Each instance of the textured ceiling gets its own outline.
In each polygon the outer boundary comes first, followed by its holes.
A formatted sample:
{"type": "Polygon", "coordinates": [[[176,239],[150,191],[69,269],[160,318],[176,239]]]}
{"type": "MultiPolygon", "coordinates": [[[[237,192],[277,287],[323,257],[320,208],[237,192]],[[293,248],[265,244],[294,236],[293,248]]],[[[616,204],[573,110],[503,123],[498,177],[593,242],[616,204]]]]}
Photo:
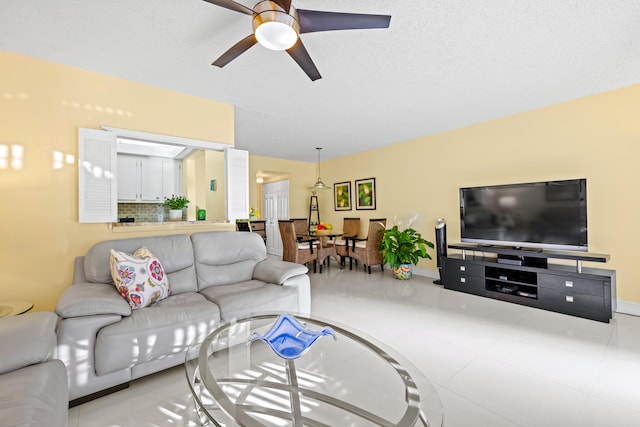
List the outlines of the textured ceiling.
{"type": "MultiPolygon", "coordinates": [[[[273,52],[256,45],[222,70],[209,64],[236,42],[251,33],[251,17],[196,0],[0,0],[0,49],[6,50],[233,104],[236,110],[236,146],[259,155],[315,162],[315,147],[323,147],[322,160],[342,156],[639,83],[640,79],[640,1],[636,0],[432,0],[327,0],[323,1],[293,0],[293,5],[304,9],[393,15],[389,30],[357,30],[303,34],[301,38],[323,77],[312,83],[285,52],[273,52]]],[[[253,0],[237,0],[252,8],[253,0]]]]}

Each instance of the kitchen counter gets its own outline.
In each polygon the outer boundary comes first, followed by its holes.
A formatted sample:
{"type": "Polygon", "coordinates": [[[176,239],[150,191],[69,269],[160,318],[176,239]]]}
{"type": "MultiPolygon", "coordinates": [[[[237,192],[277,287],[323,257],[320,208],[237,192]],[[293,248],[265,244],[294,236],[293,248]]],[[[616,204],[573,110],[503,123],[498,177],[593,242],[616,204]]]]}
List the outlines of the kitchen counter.
{"type": "Polygon", "coordinates": [[[110,223],[109,226],[113,233],[130,233],[156,231],[189,231],[193,232],[198,231],[235,231],[235,224],[230,222],[213,220],[197,221],[193,221],[175,221],[151,222],[110,223]]]}

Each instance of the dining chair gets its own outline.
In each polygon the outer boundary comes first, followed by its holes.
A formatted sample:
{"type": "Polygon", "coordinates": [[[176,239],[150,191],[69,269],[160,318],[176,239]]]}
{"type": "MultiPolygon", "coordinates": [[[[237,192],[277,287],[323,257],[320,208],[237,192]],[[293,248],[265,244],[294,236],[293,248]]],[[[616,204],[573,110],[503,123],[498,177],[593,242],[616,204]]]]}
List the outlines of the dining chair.
{"type": "Polygon", "coordinates": [[[336,249],[335,241],[331,240],[326,236],[322,236],[318,238],[320,243],[317,249],[318,253],[318,260],[320,267],[320,274],[323,270],[323,264],[329,266],[331,257],[335,258],[342,268],[342,264],[339,260],[336,249]]]}
{"type": "Polygon", "coordinates": [[[266,246],[266,236],[265,221],[256,221],[240,220],[236,220],[236,230],[240,232],[254,232],[260,235],[266,246]]]}
{"type": "Polygon", "coordinates": [[[236,220],[236,227],[237,231],[244,232],[252,232],[252,230],[250,222],[246,220],[236,220]]]}
{"type": "Polygon", "coordinates": [[[334,243],[336,248],[336,252],[339,257],[340,255],[340,262],[343,267],[345,264],[345,260],[349,255],[348,250],[349,242],[353,242],[350,240],[356,238],[360,231],[360,218],[343,218],[343,229],[342,236],[336,239],[334,243]]]}
{"type": "Polygon", "coordinates": [[[307,218],[292,218],[289,220],[293,221],[296,235],[299,239],[303,239],[308,238],[310,232],[307,218]]]}
{"type": "Polygon", "coordinates": [[[384,259],[383,254],[379,248],[382,238],[382,232],[386,226],[386,218],[370,219],[369,224],[367,237],[363,239],[358,238],[352,239],[352,243],[348,246],[349,250],[350,264],[350,271],[352,268],[352,260],[359,260],[364,264],[364,268],[371,274],[371,266],[377,265],[381,265],[381,271],[384,271],[384,259]]]}
{"type": "Polygon", "coordinates": [[[278,224],[282,241],[283,251],[282,260],[302,264],[306,264],[313,261],[313,269],[315,274],[318,255],[318,248],[319,244],[318,240],[307,235],[306,238],[298,239],[296,234],[295,225],[293,220],[279,220],[278,224]]]}

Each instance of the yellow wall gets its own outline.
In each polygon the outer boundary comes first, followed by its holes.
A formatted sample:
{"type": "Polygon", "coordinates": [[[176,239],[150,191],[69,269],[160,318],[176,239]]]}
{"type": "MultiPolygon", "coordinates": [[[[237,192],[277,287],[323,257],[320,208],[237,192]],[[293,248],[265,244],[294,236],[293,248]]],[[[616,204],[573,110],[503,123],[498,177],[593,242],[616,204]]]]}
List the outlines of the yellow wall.
{"type": "Polygon", "coordinates": [[[207,150],[205,151],[206,167],[206,175],[201,185],[206,193],[206,219],[226,219],[225,183],[224,160],[224,152],[207,150]],[[210,182],[213,178],[216,182],[216,190],[210,191],[210,182]]]}
{"type": "Polygon", "coordinates": [[[187,210],[187,220],[192,221],[196,220],[197,213],[197,209],[204,209],[206,212],[206,220],[212,220],[221,221],[226,219],[224,167],[224,151],[202,150],[196,150],[183,160],[183,192],[190,201],[187,210]],[[210,180],[216,179],[216,191],[210,191],[210,180]]]}
{"type": "MultiPolygon", "coordinates": [[[[611,262],[604,264],[585,262],[585,266],[617,270],[618,300],[640,303],[640,289],[637,278],[637,244],[640,240],[638,213],[640,209],[640,121],[637,116],[640,109],[640,85],[626,88],[419,139],[329,161],[323,162],[322,169],[327,184],[365,178],[376,177],[378,210],[333,212],[332,194],[325,194],[321,202],[325,218],[341,227],[342,218],[348,216],[393,218],[396,214],[405,219],[413,213],[420,215],[415,227],[431,241],[435,241],[434,230],[435,220],[440,217],[446,218],[449,243],[459,241],[458,188],[468,186],[580,178],[587,177],[588,227],[589,252],[611,254],[611,262]]],[[[421,261],[419,267],[436,270],[435,261],[421,261]]]]}
{"type": "Polygon", "coordinates": [[[308,187],[314,184],[317,177],[314,176],[316,167],[315,163],[286,160],[267,157],[250,155],[249,168],[250,206],[260,209],[262,196],[261,189],[261,184],[257,184],[255,180],[256,175],[259,171],[275,175],[282,174],[287,175],[289,180],[290,218],[304,217],[308,217],[309,201],[311,193],[308,187]]]}
{"type": "Polygon", "coordinates": [[[101,124],[122,128],[219,142],[234,145],[233,106],[108,76],[0,51],[0,172],[0,299],[25,299],[34,302],[36,310],[52,310],[60,294],[72,280],[73,258],[83,254],[95,242],[108,239],[131,237],[131,234],[114,234],[103,224],[78,224],[77,165],[65,163],[61,169],[53,168],[53,152],[60,152],[77,158],[77,129],[81,127],[98,129],[101,124]],[[18,170],[2,163],[2,149],[16,145],[24,149],[24,162],[18,170]]]}
{"type": "MultiPolygon", "coordinates": [[[[432,241],[435,218],[443,217],[447,220],[449,242],[459,241],[458,188],[464,186],[586,177],[588,181],[589,251],[612,254],[610,263],[589,265],[617,270],[618,299],[640,304],[640,289],[634,281],[635,245],[640,236],[636,223],[640,204],[638,161],[640,153],[640,85],[631,87],[338,159],[322,162],[323,178],[327,184],[376,177],[378,210],[334,212],[332,191],[318,192],[322,219],[340,228],[344,216],[360,216],[363,232],[370,217],[404,218],[416,212],[420,215],[415,227],[432,241]]],[[[66,164],[60,169],[53,169],[53,151],[77,157],[77,127],[97,128],[103,125],[233,144],[233,107],[220,103],[5,52],[0,53],[0,219],[0,299],[26,299],[35,302],[37,310],[52,309],[59,296],[72,280],[73,258],[82,254],[96,241],[132,236],[112,233],[104,224],[78,224],[77,219],[77,165],[66,164]],[[20,169],[2,165],[2,147],[23,146],[25,159],[20,169]]],[[[288,173],[290,185],[290,217],[307,217],[310,192],[307,187],[315,182],[315,163],[299,162],[250,155],[250,177],[259,170],[288,173]]],[[[250,206],[260,206],[260,185],[250,180],[250,206]]],[[[420,267],[435,270],[434,261],[421,261],[420,267]]],[[[207,218],[211,218],[209,210],[211,193],[207,193],[207,218]]],[[[207,165],[217,162],[207,158],[207,165]]]]}

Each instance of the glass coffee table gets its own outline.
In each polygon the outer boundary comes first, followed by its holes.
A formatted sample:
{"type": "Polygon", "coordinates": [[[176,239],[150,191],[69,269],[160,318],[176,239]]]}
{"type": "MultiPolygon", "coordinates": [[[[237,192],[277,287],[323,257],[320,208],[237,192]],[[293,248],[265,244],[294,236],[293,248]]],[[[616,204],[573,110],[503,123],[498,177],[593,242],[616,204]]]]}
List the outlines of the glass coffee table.
{"type": "Polygon", "coordinates": [[[203,422],[208,421],[217,426],[258,426],[325,427],[348,426],[404,426],[441,427],[444,423],[442,406],[435,388],[409,361],[380,342],[333,322],[301,316],[294,316],[308,331],[319,331],[328,326],[334,334],[319,338],[298,358],[282,358],[263,340],[250,341],[255,335],[265,336],[279,320],[279,314],[266,314],[236,320],[223,324],[208,336],[203,343],[191,346],[187,353],[185,364],[187,379],[203,422]]]}
{"type": "Polygon", "coordinates": [[[18,315],[23,314],[31,310],[34,306],[34,304],[28,301],[16,300],[2,300],[0,303],[0,317],[10,316],[14,316],[18,315]]]}

